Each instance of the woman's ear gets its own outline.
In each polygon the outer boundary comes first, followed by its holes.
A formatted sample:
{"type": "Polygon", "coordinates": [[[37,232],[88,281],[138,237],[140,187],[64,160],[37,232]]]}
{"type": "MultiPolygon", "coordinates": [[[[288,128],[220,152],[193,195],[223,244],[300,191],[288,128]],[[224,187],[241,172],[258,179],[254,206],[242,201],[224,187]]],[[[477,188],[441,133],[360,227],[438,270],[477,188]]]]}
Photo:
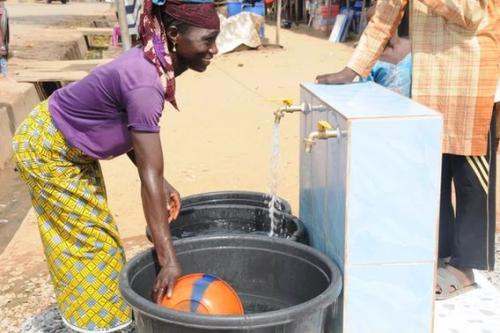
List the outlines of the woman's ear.
{"type": "Polygon", "coordinates": [[[172,46],[172,48],[175,48],[179,34],[178,30],[176,26],[171,26],[167,28],[166,33],[167,38],[169,42],[168,44],[172,46]]]}

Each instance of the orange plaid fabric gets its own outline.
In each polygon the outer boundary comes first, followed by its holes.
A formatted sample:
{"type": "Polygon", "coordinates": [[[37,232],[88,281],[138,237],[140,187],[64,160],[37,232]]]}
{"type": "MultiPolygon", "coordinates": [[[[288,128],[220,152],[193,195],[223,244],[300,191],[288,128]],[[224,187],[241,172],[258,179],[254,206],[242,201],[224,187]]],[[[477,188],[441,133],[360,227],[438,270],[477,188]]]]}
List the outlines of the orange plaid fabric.
{"type": "MultiPolygon", "coordinates": [[[[412,99],[444,114],[443,153],[462,155],[486,155],[489,129],[493,107],[493,100],[500,72],[500,0],[410,0],[410,31],[413,61],[412,99]]],[[[362,76],[366,76],[382,52],[384,47],[399,24],[408,0],[378,0],[376,12],[363,34],[357,47],[347,66],[362,76]]]]}

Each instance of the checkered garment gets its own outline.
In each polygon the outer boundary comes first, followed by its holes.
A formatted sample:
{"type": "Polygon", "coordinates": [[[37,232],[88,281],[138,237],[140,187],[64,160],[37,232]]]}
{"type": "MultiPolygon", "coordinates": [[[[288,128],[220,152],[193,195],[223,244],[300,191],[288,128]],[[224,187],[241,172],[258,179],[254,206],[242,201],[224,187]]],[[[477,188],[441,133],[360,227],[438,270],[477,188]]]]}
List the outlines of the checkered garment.
{"type": "MultiPolygon", "coordinates": [[[[488,134],[493,108],[493,100],[500,72],[500,0],[412,0],[410,4],[410,33],[412,46],[413,64],[412,99],[444,114],[443,153],[471,156],[485,156],[487,151],[488,134]]],[[[382,52],[385,45],[399,24],[408,0],[378,0],[376,13],[365,30],[356,49],[347,66],[362,76],[366,76],[382,52]]]]}
{"type": "Polygon", "coordinates": [[[21,177],[28,186],[36,214],[47,263],[54,287],[59,311],[66,325],[79,332],[110,332],[123,328],[131,323],[131,310],[118,291],[119,275],[125,262],[125,256],[116,224],[107,205],[106,192],[99,162],[83,154],[79,149],[69,146],[61,133],[55,126],[48,110],[47,101],[43,101],[20,126],[13,140],[14,159],[21,177]]]}

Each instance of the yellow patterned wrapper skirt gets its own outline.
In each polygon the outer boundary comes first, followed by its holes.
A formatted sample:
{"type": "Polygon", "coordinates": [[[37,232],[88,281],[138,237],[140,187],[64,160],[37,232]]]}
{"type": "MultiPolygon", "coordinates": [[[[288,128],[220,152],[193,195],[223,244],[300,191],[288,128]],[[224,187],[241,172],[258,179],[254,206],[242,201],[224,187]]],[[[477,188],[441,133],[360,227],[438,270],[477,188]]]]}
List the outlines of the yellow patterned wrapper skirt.
{"type": "Polygon", "coordinates": [[[131,321],[131,310],[119,293],[119,276],[126,259],[116,224],[107,205],[106,192],[99,161],[91,158],[78,149],[69,145],[60,131],[55,127],[48,109],[47,100],[38,105],[18,129],[13,140],[14,159],[21,177],[29,188],[47,261],[57,300],[59,310],[65,323],[71,328],[80,332],[112,332],[126,327],[131,321]]]}

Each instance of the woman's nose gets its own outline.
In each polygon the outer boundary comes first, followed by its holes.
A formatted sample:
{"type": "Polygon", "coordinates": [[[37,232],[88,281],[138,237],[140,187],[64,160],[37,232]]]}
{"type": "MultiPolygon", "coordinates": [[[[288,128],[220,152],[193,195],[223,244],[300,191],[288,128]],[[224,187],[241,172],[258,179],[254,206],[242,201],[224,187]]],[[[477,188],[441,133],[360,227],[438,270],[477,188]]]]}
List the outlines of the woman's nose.
{"type": "Polygon", "coordinates": [[[210,55],[216,55],[218,53],[218,49],[215,43],[209,48],[209,52],[212,54],[210,55]]]}

